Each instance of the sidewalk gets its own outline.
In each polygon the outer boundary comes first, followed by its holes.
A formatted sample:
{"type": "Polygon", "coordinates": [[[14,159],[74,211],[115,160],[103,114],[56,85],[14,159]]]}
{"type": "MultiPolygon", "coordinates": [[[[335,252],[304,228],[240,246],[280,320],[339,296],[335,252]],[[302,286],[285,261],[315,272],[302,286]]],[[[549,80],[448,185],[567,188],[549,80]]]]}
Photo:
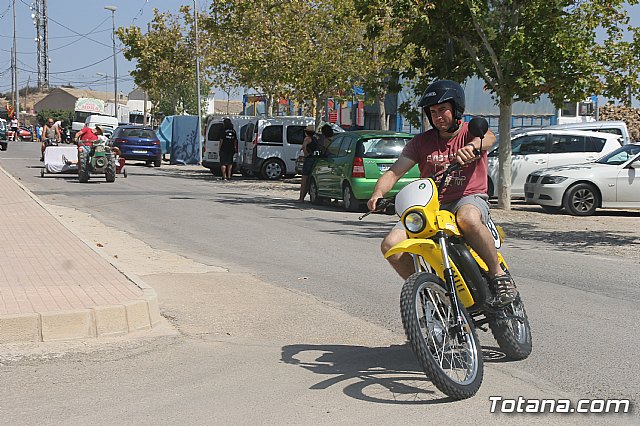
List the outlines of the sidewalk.
{"type": "Polygon", "coordinates": [[[122,335],[133,331],[149,329],[161,321],[155,291],[134,277],[127,277],[92,248],[82,241],[57,220],[40,200],[0,167],[0,343],[27,341],[31,342],[74,339],[122,335]]]}

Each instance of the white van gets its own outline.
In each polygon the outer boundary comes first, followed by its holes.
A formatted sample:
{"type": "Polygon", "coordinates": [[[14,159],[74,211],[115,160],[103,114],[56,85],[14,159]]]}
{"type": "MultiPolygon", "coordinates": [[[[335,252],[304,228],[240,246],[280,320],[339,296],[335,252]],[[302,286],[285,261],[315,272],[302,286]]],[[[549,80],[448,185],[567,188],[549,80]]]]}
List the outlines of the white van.
{"type": "Polygon", "coordinates": [[[104,130],[105,136],[109,137],[118,126],[119,124],[117,118],[115,117],[99,115],[91,115],[86,118],[85,122],[85,126],[94,127],[99,126],[104,130]]]}
{"type": "MultiPolygon", "coordinates": [[[[223,122],[224,118],[229,118],[238,136],[238,154],[236,164],[234,164],[234,172],[239,169],[242,162],[247,140],[245,139],[247,126],[252,122],[256,120],[256,116],[238,116],[216,115],[208,115],[206,121],[206,133],[205,142],[203,148],[203,166],[210,169],[213,174],[220,175],[219,150],[219,144],[224,134],[223,122]]],[[[248,139],[249,145],[251,144],[251,139],[248,139]]]]}
{"type": "Polygon", "coordinates": [[[590,122],[583,122],[562,124],[546,127],[550,129],[569,129],[585,131],[591,131],[609,133],[619,136],[623,145],[631,143],[630,135],[627,127],[625,121],[592,121],[590,122]]]}
{"type": "Polygon", "coordinates": [[[256,175],[264,179],[273,180],[279,179],[285,175],[295,175],[296,161],[304,139],[304,128],[309,125],[314,125],[316,120],[312,117],[296,116],[282,116],[280,117],[268,117],[254,118],[254,122],[247,127],[245,138],[251,137],[251,144],[246,143],[241,168],[242,173],[256,175]]]}
{"type": "MultiPolygon", "coordinates": [[[[553,129],[548,127],[542,130],[531,131],[516,135],[511,139],[512,153],[512,171],[511,194],[513,198],[525,198],[524,187],[528,175],[532,172],[539,169],[594,161],[605,154],[618,148],[622,145],[618,136],[613,134],[569,129],[553,129]]],[[[497,196],[497,188],[499,172],[498,149],[497,145],[488,153],[488,196],[497,196]]]]}

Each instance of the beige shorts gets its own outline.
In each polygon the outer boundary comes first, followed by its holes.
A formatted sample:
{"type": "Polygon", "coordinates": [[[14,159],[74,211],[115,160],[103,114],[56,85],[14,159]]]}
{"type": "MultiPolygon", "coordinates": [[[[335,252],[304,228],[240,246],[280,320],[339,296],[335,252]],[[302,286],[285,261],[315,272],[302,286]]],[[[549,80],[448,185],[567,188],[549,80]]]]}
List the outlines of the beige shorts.
{"type": "MultiPolygon", "coordinates": [[[[475,194],[471,195],[465,196],[456,201],[449,203],[441,204],[440,208],[443,210],[447,210],[455,214],[464,205],[472,205],[478,208],[481,214],[481,222],[486,225],[490,218],[490,212],[489,199],[486,194],[475,194]]],[[[404,230],[404,226],[400,220],[393,228],[404,230]]]]}

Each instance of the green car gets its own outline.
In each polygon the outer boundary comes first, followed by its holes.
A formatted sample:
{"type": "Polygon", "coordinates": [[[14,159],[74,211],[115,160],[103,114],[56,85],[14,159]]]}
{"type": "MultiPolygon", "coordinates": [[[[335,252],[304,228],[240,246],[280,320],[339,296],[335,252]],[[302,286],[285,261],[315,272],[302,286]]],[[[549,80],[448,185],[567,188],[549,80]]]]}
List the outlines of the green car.
{"type": "Polygon", "coordinates": [[[7,125],[5,120],[4,119],[0,119],[0,150],[5,151],[6,151],[8,145],[6,131],[7,133],[7,125]]]}
{"type": "MultiPolygon", "coordinates": [[[[400,155],[405,145],[414,137],[410,134],[386,131],[370,130],[339,133],[335,135],[325,154],[316,160],[310,179],[310,196],[312,204],[321,204],[326,198],[343,199],[345,211],[362,211],[372,194],[375,185],[379,177],[392,166],[400,155]]],[[[419,171],[416,164],[384,197],[393,198],[402,187],[419,177],[419,171]]]]}

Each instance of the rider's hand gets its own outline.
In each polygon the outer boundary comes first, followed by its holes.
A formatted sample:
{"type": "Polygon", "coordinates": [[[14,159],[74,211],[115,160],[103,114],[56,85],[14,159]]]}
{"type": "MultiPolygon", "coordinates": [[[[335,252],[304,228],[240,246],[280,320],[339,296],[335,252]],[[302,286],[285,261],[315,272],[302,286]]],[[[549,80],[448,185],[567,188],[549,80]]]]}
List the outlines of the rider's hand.
{"type": "Polygon", "coordinates": [[[477,155],[477,150],[472,144],[468,144],[460,148],[456,153],[456,160],[462,165],[469,163],[476,159],[477,155]]]}
{"type": "Polygon", "coordinates": [[[373,193],[370,199],[368,200],[367,205],[369,211],[375,211],[376,207],[377,207],[377,203],[379,199],[383,198],[383,194],[373,193]]]}

